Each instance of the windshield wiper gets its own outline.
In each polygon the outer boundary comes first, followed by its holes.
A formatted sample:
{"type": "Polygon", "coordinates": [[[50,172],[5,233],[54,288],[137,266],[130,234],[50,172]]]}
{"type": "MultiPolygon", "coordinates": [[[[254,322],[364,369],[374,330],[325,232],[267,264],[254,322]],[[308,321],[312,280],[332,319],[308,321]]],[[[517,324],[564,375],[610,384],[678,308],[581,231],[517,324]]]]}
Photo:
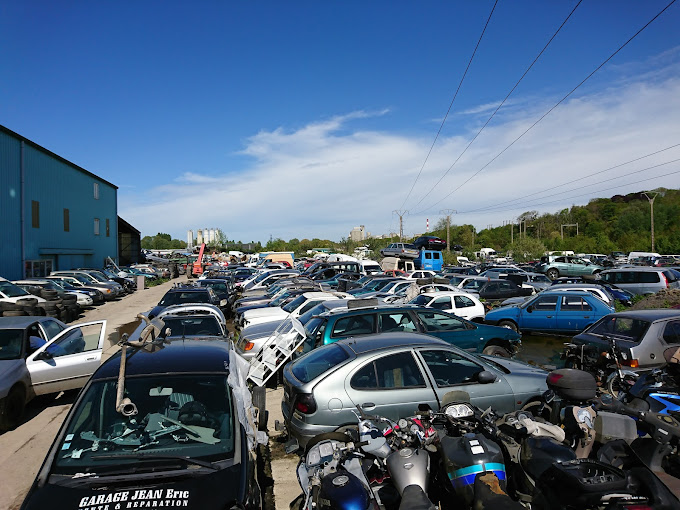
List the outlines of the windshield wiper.
{"type": "Polygon", "coordinates": [[[118,455],[114,454],[105,454],[90,457],[93,460],[120,459],[153,460],[182,460],[188,462],[188,463],[215,470],[220,469],[213,462],[205,461],[186,456],[176,455],[139,454],[122,454],[118,455]]]}

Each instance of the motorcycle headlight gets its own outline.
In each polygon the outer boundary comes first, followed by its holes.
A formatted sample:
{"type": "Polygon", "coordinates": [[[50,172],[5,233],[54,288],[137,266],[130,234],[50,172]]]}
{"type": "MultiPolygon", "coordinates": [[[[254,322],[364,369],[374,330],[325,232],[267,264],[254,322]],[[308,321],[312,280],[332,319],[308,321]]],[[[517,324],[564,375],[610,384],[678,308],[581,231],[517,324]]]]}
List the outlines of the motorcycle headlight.
{"type": "Polygon", "coordinates": [[[460,404],[451,404],[446,408],[445,413],[447,416],[455,419],[462,418],[474,415],[473,409],[467,404],[462,403],[460,404]]]}

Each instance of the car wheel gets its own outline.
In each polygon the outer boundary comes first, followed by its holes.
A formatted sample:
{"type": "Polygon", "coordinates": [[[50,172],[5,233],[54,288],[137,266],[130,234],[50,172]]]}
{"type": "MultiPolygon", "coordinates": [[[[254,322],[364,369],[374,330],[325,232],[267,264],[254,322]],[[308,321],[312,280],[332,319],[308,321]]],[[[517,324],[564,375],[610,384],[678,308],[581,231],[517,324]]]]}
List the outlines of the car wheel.
{"type": "Polygon", "coordinates": [[[0,401],[0,430],[11,430],[17,426],[24,410],[25,404],[25,394],[23,389],[19,386],[14,386],[6,397],[0,401]]]}
{"type": "Polygon", "coordinates": [[[553,280],[559,277],[559,271],[553,267],[546,272],[546,275],[552,280],[553,280]]]}
{"type": "Polygon", "coordinates": [[[483,355],[489,355],[503,357],[507,358],[511,357],[511,353],[503,347],[498,345],[490,345],[485,347],[483,351],[483,355]]]}
{"type": "Polygon", "coordinates": [[[507,320],[503,320],[498,323],[498,326],[501,327],[505,328],[510,329],[516,332],[520,332],[517,326],[514,322],[507,320]]]}
{"type": "Polygon", "coordinates": [[[266,397],[266,387],[255,386],[252,390],[252,400],[253,406],[258,409],[257,426],[260,431],[267,431],[266,397]]]}

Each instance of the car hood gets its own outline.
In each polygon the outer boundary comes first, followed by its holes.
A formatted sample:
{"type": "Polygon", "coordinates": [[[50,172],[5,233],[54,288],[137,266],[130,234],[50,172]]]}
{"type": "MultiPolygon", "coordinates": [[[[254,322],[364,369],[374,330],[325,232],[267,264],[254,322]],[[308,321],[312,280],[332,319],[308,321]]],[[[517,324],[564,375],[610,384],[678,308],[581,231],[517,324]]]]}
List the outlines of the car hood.
{"type": "Polygon", "coordinates": [[[104,483],[100,481],[90,484],[90,480],[83,480],[83,486],[67,487],[48,483],[39,488],[35,483],[24,502],[23,509],[82,510],[86,508],[107,508],[111,509],[171,507],[206,510],[231,508],[236,502],[243,503],[248,485],[241,479],[243,475],[241,464],[236,464],[230,467],[216,471],[205,470],[199,475],[196,470],[170,471],[165,478],[154,477],[143,479],[143,475],[129,476],[129,483],[118,481],[102,488],[104,483]],[[171,472],[180,475],[173,478],[171,472]]]}
{"type": "Polygon", "coordinates": [[[281,308],[279,307],[266,307],[264,308],[260,308],[249,310],[243,313],[242,316],[244,319],[249,320],[257,318],[266,318],[285,317],[289,314],[281,308]]]}
{"type": "Polygon", "coordinates": [[[241,332],[241,338],[247,338],[250,340],[271,336],[283,321],[284,320],[273,320],[275,321],[264,322],[266,323],[257,324],[245,327],[241,332]]]}
{"type": "Polygon", "coordinates": [[[499,315],[503,316],[507,316],[510,314],[515,315],[519,310],[519,305],[525,302],[523,300],[521,303],[509,304],[499,307],[487,312],[486,317],[488,319],[492,319],[499,315]]]}
{"type": "Polygon", "coordinates": [[[5,397],[14,383],[15,383],[23,377],[27,371],[25,360],[21,359],[14,360],[0,360],[0,398],[5,397]]]}

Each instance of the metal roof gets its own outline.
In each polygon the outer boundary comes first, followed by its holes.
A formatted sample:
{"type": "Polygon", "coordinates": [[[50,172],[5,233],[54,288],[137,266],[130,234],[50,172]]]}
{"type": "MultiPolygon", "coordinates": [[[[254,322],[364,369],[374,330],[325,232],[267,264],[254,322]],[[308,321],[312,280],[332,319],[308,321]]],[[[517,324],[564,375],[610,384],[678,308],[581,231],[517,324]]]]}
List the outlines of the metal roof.
{"type": "Polygon", "coordinates": [[[118,190],[118,187],[110,182],[83,168],[47,149],[28,139],[9,129],[4,126],[0,125],[0,131],[4,132],[9,135],[18,139],[28,145],[47,154],[56,159],[87,175],[95,178],[101,182],[106,184],[118,190]]]}

